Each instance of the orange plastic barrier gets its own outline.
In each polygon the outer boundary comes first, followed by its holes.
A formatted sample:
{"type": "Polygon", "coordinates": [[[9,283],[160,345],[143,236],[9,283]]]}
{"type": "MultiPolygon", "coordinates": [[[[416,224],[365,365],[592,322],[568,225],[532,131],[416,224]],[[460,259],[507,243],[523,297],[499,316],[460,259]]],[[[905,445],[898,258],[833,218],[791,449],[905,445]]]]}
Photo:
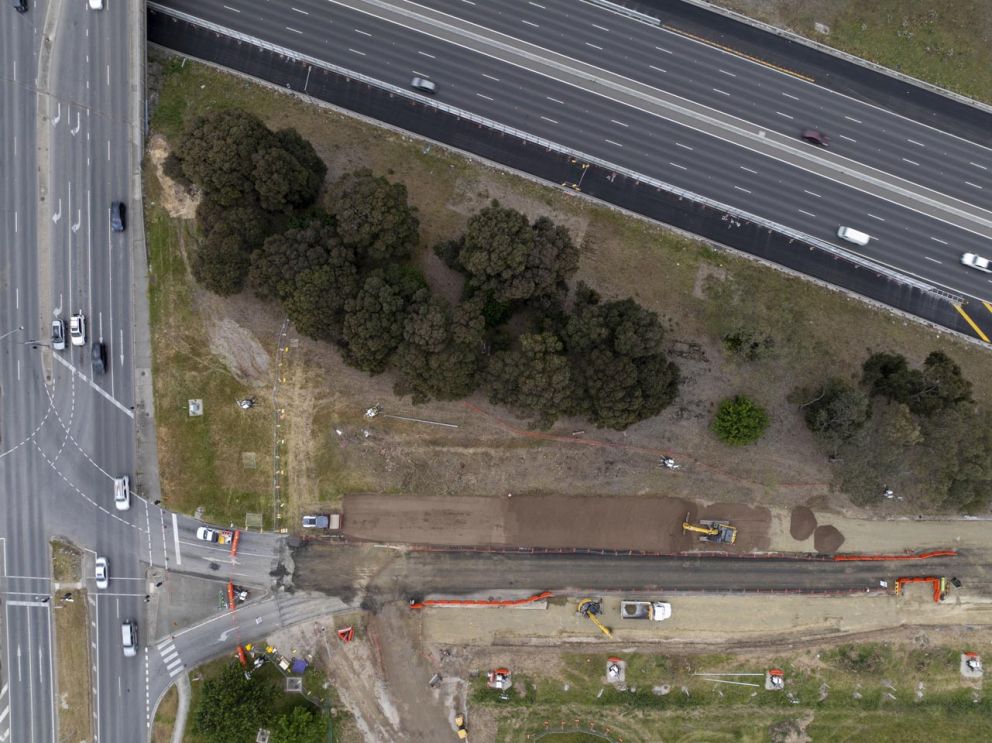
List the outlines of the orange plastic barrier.
{"type": "Polygon", "coordinates": [[[913,577],[897,578],[895,582],[895,590],[897,594],[901,593],[903,585],[909,583],[932,583],[933,587],[933,597],[935,603],[939,603],[943,597],[945,584],[945,578],[931,576],[929,577],[913,577]]]}
{"type": "Polygon", "coordinates": [[[431,606],[440,607],[481,606],[498,607],[517,606],[546,599],[552,597],[554,593],[546,591],[536,595],[522,599],[512,600],[459,600],[454,599],[430,600],[415,602],[410,604],[410,609],[420,609],[431,606]]]}
{"type": "Polygon", "coordinates": [[[240,662],[243,667],[247,668],[247,659],[244,648],[240,645],[238,645],[237,650],[238,657],[240,662]]]}
{"type": "Polygon", "coordinates": [[[936,550],[927,552],[914,554],[892,555],[836,555],[831,558],[835,561],[886,561],[909,560],[919,560],[940,557],[949,557],[958,556],[959,553],[955,550],[936,550]]]}
{"type": "Polygon", "coordinates": [[[235,602],[234,593],[233,582],[229,581],[227,585],[227,592],[228,606],[231,611],[235,608],[235,602]]]}
{"type": "Polygon", "coordinates": [[[241,534],[240,530],[235,530],[231,545],[230,553],[232,557],[236,556],[241,534]]]}

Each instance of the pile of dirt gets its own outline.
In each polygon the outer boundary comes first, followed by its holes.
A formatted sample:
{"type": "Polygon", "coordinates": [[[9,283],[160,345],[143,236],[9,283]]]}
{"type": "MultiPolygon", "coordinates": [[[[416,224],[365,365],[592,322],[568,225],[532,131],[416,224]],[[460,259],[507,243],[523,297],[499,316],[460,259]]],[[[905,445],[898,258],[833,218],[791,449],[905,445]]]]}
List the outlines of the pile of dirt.
{"type": "Polygon", "coordinates": [[[830,554],[835,553],[845,541],[843,534],[835,527],[831,525],[827,525],[817,527],[814,532],[814,547],[817,553],[830,554]]]}
{"type": "Polygon", "coordinates": [[[791,514],[790,533],[793,539],[800,541],[808,539],[813,533],[817,526],[817,520],[812,510],[804,506],[798,506],[792,509],[791,514]]]}

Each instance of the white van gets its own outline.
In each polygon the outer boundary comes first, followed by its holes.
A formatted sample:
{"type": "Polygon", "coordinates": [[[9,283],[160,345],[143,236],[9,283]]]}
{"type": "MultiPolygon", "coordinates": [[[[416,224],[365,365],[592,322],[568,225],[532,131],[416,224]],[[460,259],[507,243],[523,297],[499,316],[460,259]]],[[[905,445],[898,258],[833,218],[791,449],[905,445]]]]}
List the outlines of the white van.
{"type": "Polygon", "coordinates": [[[837,232],[838,237],[848,242],[861,246],[865,246],[869,244],[871,237],[867,234],[846,226],[840,226],[837,232]]]}
{"type": "Polygon", "coordinates": [[[115,506],[117,510],[128,510],[130,506],[129,477],[126,475],[120,477],[114,478],[114,496],[115,506]]]}
{"type": "Polygon", "coordinates": [[[123,653],[127,657],[134,657],[137,653],[137,630],[136,623],[132,620],[128,620],[121,623],[123,653]]]}

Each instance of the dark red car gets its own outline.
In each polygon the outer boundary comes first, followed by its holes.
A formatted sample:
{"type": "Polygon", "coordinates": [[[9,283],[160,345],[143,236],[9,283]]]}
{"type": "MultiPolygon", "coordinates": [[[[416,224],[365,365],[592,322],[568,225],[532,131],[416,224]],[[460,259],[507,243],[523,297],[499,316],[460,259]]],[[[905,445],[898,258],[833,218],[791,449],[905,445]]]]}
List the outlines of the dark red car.
{"type": "Polygon", "coordinates": [[[802,139],[813,144],[823,147],[827,147],[829,142],[829,137],[824,133],[815,129],[804,129],[801,134],[802,139]]]}

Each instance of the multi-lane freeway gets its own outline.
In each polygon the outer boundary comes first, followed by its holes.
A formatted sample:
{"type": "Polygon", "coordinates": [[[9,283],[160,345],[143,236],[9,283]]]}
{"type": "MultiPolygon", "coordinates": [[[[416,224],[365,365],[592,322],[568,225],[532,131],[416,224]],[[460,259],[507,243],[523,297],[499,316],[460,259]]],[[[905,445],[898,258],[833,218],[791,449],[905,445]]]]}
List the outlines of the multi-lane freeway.
{"type": "Polygon", "coordinates": [[[166,0],[149,6],[181,14],[244,39],[257,39],[307,60],[331,64],[399,88],[408,88],[412,76],[426,77],[437,83],[437,101],[707,198],[811,236],[954,293],[984,299],[992,295],[989,276],[960,265],[962,253],[992,254],[992,216],[987,195],[992,191],[992,150],[832,90],[799,74],[737,55],[670,29],[636,20],[592,4],[572,1],[477,3],[460,0],[372,0],[296,1],[284,4],[253,0],[207,5],[186,0],[166,0]],[[873,236],[867,247],[840,242],[835,233],[840,225],[852,226],[873,236]],[[799,140],[799,133],[809,126],[830,133],[830,147],[824,150],[799,140]]]}

